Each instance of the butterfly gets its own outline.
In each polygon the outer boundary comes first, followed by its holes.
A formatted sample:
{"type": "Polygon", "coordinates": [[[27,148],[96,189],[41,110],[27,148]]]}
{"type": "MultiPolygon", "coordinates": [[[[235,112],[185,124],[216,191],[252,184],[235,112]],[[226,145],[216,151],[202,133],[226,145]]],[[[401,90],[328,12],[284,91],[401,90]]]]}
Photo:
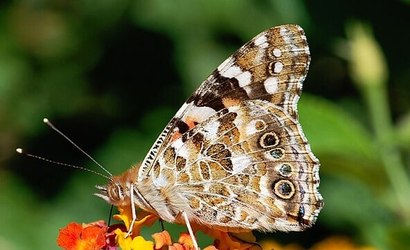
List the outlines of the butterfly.
{"type": "Polygon", "coordinates": [[[253,230],[266,231],[300,231],[312,226],[324,204],[319,189],[319,162],[312,152],[298,120],[297,103],[302,91],[302,84],[307,74],[310,61],[310,53],[305,34],[302,28],[297,25],[288,24],[271,28],[261,33],[244,45],[217,68],[212,73],[187,100],[161,133],[146,156],[141,165],[135,166],[120,175],[112,177],[108,185],[96,187],[101,191],[97,195],[115,206],[128,206],[137,207],[154,214],[166,222],[185,224],[195,223],[227,232],[237,232],[253,230]]]}

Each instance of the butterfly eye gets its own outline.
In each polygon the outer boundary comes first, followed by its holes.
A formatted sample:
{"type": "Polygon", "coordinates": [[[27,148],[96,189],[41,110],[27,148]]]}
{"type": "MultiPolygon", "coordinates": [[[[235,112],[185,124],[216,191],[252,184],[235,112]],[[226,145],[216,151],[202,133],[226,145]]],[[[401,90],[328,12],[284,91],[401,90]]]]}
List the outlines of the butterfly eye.
{"type": "Polygon", "coordinates": [[[109,196],[111,200],[115,201],[119,201],[123,199],[124,198],[124,194],[122,186],[117,183],[113,183],[108,189],[108,196],[109,196]]]}

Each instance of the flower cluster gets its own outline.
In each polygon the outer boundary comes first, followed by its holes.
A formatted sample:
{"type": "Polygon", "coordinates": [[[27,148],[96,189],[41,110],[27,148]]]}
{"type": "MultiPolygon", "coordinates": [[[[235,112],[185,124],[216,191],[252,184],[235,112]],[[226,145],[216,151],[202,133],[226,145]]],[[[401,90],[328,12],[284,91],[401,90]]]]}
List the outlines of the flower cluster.
{"type": "MultiPolygon", "coordinates": [[[[113,216],[117,220],[122,221],[122,223],[109,226],[103,221],[98,221],[86,224],[73,223],[69,223],[65,228],[61,229],[56,243],[64,250],[115,250],[119,249],[126,250],[194,250],[194,245],[191,236],[187,233],[181,233],[177,241],[173,242],[169,232],[165,231],[159,232],[152,235],[152,240],[148,240],[139,235],[143,226],[151,226],[154,222],[158,220],[158,216],[141,211],[137,215],[137,219],[134,223],[131,234],[129,231],[132,219],[132,213],[130,208],[126,208],[118,207],[119,214],[113,216]]],[[[201,231],[215,239],[213,245],[207,247],[202,250],[228,250],[232,249],[243,250],[259,250],[263,249],[272,250],[300,250],[305,249],[296,244],[282,245],[270,240],[264,241],[258,245],[255,238],[251,232],[232,234],[200,225],[194,224],[192,225],[194,232],[201,231]]],[[[343,237],[331,237],[312,246],[309,250],[376,250],[376,248],[365,246],[357,246],[348,239],[343,237]]]]}
{"type": "MultiPolygon", "coordinates": [[[[123,224],[117,224],[110,226],[106,225],[104,221],[93,222],[88,224],[70,223],[65,228],[61,229],[56,243],[63,249],[68,250],[97,250],[101,249],[108,250],[114,250],[118,249],[127,250],[194,250],[194,245],[191,236],[187,233],[181,233],[177,242],[173,242],[170,235],[166,230],[152,235],[152,240],[147,240],[140,236],[142,226],[151,226],[154,222],[158,220],[158,216],[141,211],[137,215],[137,219],[134,223],[130,235],[129,230],[132,219],[132,213],[130,208],[122,207],[118,207],[119,214],[113,216],[115,219],[123,222],[123,224]]],[[[251,233],[243,235],[236,235],[233,237],[228,233],[217,230],[212,230],[206,227],[198,225],[193,225],[195,232],[199,230],[203,231],[215,239],[214,244],[203,249],[206,250],[224,250],[235,249],[242,250],[261,249],[258,245],[249,242],[253,242],[256,240],[251,233]]]]}

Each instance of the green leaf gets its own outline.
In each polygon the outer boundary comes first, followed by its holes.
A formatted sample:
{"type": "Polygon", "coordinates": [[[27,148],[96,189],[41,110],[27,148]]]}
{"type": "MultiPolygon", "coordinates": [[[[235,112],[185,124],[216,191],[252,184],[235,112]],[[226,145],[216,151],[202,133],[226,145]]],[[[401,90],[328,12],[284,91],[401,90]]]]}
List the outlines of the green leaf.
{"type": "Polygon", "coordinates": [[[323,99],[309,95],[305,93],[302,97],[298,106],[302,127],[311,145],[314,154],[318,157],[321,162],[321,171],[328,174],[350,176],[366,183],[376,189],[380,189],[384,188],[387,182],[378,156],[377,149],[374,145],[370,134],[357,120],[332,103],[323,99]]]}

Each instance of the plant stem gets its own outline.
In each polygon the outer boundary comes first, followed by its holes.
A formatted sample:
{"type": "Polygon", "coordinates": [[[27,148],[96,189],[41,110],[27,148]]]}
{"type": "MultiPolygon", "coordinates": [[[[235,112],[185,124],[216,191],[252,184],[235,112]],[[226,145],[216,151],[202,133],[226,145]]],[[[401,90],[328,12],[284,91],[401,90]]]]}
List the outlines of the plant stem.
{"type": "Polygon", "coordinates": [[[398,213],[405,220],[407,224],[410,224],[410,185],[409,178],[406,172],[396,143],[393,124],[392,124],[385,84],[369,84],[363,86],[363,92],[370,114],[375,133],[376,141],[378,147],[380,151],[380,156],[382,160],[387,176],[390,181],[398,202],[398,213]]]}

